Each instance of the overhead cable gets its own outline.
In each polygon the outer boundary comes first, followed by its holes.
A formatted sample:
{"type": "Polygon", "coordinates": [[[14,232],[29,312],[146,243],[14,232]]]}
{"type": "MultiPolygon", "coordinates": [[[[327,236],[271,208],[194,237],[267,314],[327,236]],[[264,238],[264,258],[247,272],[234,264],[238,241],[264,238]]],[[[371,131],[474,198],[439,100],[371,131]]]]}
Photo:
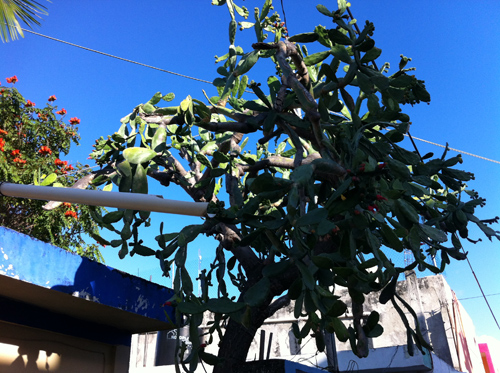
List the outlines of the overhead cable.
{"type": "Polygon", "coordinates": [[[24,31],[30,33],[52,40],[73,46],[79,48],[110,57],[149,68],[174,75],[193,80],[198,81],[205,83],[212,84],[210,81],[197,78],[182,74],[167,70],[159,68],[149,65],[138,62],[113,55],[103,52],[89,48],[65,41],[45,35],[26,29],[21,29],[24,31]]]}
{"type": "MultiPolygon", "coordinates": [[[[185,78],[213,85],[213,83],[207,80],[197,78],[156,67],[113,55],[82,46],[62,40],[39,33],[29,30],[23,28],[22,30],[35,35],[59,42],[89,51],[109,57],[113,58],[138,65],[174,75],[185,78]]],[[[491,162],[498,164],[500,164],[500,161],[495,160],[480,156],[472,153],[459,150],[454,148],[448,147],[448,149],[454,151],[471,156],[491,162]]],[[[446,146],[433,142],[423,139],[418,138],[413,136],[414,139],[430,144],[444,148],[446,148],[446,146]]]]}

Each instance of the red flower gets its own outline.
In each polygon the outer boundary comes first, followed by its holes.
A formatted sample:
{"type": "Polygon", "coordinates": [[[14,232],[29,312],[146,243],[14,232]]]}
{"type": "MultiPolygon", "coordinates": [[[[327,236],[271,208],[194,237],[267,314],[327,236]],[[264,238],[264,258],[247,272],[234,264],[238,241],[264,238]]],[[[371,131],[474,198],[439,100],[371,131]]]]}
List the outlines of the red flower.
{"type": "Polygon", "coordinates": [[[3,138],[0,138],[0,151],[4,151],[5,141],[3,138]]]}
{"type": "Polygon", "coordinates": [[[25,105],[27,107],[34,107],[35,105],[36,104],[31,101],[29,100],[28,99],[25,105]]]}
{"type": "Polygon", "coordinates": [[[64,207],[70,208],[71,207],[71,203],[65,202],[63,204],[64,207]]]}
{"type": "Polygon", "coordinates": [[[38,118],[44,121],[47,121],[48,119],[47,115],[45,114],[37,113],[38,118]]]}
{"type": "Polygon", "coordinates": [[[4,130],[0,129],[0,135],[3,134],[8,134],[8,132],[4,130]]]}
{"type": "Polygon", "coordinates": [[[39,151],[40,154],[45,155],[50,154],[48,155],[52,154],[52,152],[50,148],[46,146],[42,146],[39,151]]]}
{"type": "Polygon", "coordinates": [[[71,165],[70,165],[66,167],[66,169],[72,171],[70,170],[74,170],[74,167],[71,165]]]}
{"type": "Polygon", "coordinates": [[[17,157],[13,159],[13,161],[14,163],[25,164],[26,162],[27,161],[17,157]]]}
{"type": "Polygon", "coordinates": [[[377,167],[378,169],[382,169],[386,167],[386,163],[384,162],[385,163],[378,164],[377,167]]]}
{"type": "Polygon", "coordinates": [[[13,156],[15,156],[20,154],[20,150],[18,149],[14,150],[11,152],[12,157],[13,156]]]}
{"type": "Polygon", "coordinates": [[[14,84],[19,81],[18,80],[18,79],[16,75],[13,76],[9,78],[6,78],[7,83],[10,83],[14,84]]]}
{"type": "Polygon", "coordinates": [[[54,165],[61,166],[65,166],[69,163],[66,161],[61,161],[61,160],[57,158],[54,162],[56,164],[54,165]]]}
{"type": "Polygon", "coordinates": [[[382,196],[383,195],[377,194],[376,196],[376,200],[378,201],[382,201],[387,200],[387,198],[382,196]]]}
{"type": "Polygon", "coordinates": [[[80,119],[76,117],[74,117],[69,120],[70,124],[80,124],[80,119]]]}
{"type": "Polygon", "coordinates": [[[66,109],[62,108],[62,109],[56,112],[56,114],[63,115],[65,115],[67,113],[66,109]]]}
{"type": "Polygon", "coordinates": [[[374,205],[370,205],[366,208],[370,211],[375,213],[377,211],[378,207],[374,205]]]}
{"type": "Polygon", "coordinates": [[[167,306],[171,306],[172,304],[172,302],[169,301],[165,302],[163,305],[162,303],[162,307],[167,306]]]}
{"type": "Polygon", "coordinates": [[[66,217],[73,217],[73,218],[77,219],[77,213],[74,211],[66,211],[65,214],[66,217]]]}
{"type": "Polygon", "coordinates": [[[48,99],[49,102],[52,102],[56,100],[57,99],[55,95],[51,95],[48,99]]]}

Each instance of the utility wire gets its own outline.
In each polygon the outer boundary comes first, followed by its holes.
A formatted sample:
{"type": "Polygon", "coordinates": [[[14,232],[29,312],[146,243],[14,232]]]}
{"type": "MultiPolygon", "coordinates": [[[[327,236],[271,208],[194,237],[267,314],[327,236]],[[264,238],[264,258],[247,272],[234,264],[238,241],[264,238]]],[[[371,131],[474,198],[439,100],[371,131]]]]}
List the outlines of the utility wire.
{"type": "MultiPolygon", "coordinates": [[[[437,146],[444,148],[448,148],[450,150],[468,155],[491,162],[495,163],[500,164],[500,161],[495,160],[484,157],[467,152],[446,146],[433,142],[423,139],[418,138],[414,136],[412,136],[412,138],[423,142],[437,146]]],[[[408,136],[409,135],[405,134],[404,135],[408,137],[408,136]]]]}
{"type": "Polygon", "coordinates": [[[500,331],[500,325],[496,318],[483,290],[477,277],[474,271],[468,258],[467,256],[466,258],[467,262],[477,283],[480,290],[484,299],[497,326],[500,331]]]}
{"type": "MultiPolygon", "coordinates": [[[[463,300],[467,300],[480,298],[484,297],[481,295],[482,296],[478,296],[463,298],[462,298],[457,299],[461,301],[463,300]]],[[[500,295],[500,293],[495,293],[493,294],[486,294],[485,296],[488,297],[493,296],[500,295]]]]}
{"type": "Polygon", "coordinates": [[[205,80],[174,72],[152,66],[131,60],[116,56],[89,48],[65,41],[45,35],[29,30],[21,28],[23,31],[39,36],[52,40],[73,46],[79,48],[110,57],[149,68],[174,75],[193,80],[205,83],[212,84],[212,82],[205,80]]]}
{"type": "MultiPolygon", "coordinates": [[[[116,56],[72,43],[55,38],[42,34],[29,30],[23,28],[22,30],[32,34],[69,45],[86,50],[99,54],[120,60],[156,70],[174,75],[185,78],[210,84],[212,85],[212,82],[178,73],[159,68],[131,60],[116,56]]],[[[468,155],[491,162],[495,163],[500,164],[500,161],[494,160],[467,152],[459,150],[454,148],[448,147],[448,149],[454,151],[468,155]]],[[[430,144],[444,148],[446,148],[446,146],[426,140],[418,138],[413,136],[414,139],[430,144]]],[[[347,8],[350,14],[351,18],[353,18],[349,8],[347,8]]],[[[354,27],[357,27],[356,23],[354,27]]],[[[409,136],[406,133],[405,136],[409,136]]]]}

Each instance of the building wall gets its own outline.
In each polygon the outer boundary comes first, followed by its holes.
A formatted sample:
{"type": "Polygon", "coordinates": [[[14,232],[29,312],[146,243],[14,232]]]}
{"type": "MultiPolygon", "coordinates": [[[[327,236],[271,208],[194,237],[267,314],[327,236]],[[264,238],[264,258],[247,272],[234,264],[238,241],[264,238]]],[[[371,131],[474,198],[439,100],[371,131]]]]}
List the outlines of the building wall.
{"type": "Polygon", "coordinates": [[[130,348],[123,346],[116,347],[111,345],[42,330],[4,322],[0,322],[0,372],[10,373],[19,372],[65,372],[80,373],[97,372],[110,373],[127,372],[130,348]]]}
{"type": "MultiPolygon", "coordinates": [[[[435,359],[437,366],[435,372],[450,372],[455,371],[474,373],[484,373],[484,368],[475,333],[473,322],[456,298],[444,278],[440,275],[421,278],[417,278],[414,273],[408,273],[406,279],[397,283],[397,293],[410,304],[417,314],[424,336],[433,346],[435,359]]],[[[297,321],[293,318],[293,303],[277,312],[272,318],[268,320],[256,334],[247,357],[248,360],[258,360],[262,349],[264,358],[275,358],[285,359],[313,366],[328,366],[326,354],[317,352],[314,338],[307,337],[299,344],[292,331],[292,323],[297,321]],[[265,332],[262,345],[261,340],[261,331],[265,332]]],[[[409,356],[406,347],[406,330],[402,321],[390,302],[384,305],[379,302],[379,293],[366,295],[364,313],[367,317],[373,309],[379,312],[384,331],[383,335],[369,341],[372,356],[376,355],[374,349],[384,350],[387,356],[409,356]]],[[[341,371],[350,370],[355,355],[343,354],[351,349],[349,343],[342,343],[336,340],[336,348],[339,353],[339,367],[341,371]]],[[[346,290],[340,288],[335,292],[349,305],[350,300],[346,290]]],[[[214,333],[214,341],[205,351],[216,354],[218,341],[214,333]]],[[[353,321],[349,310],[342,318],[346,325],[353,321]]],[[[405,312],[410,324],[414,326],[413,318],[410,313],[405,312]]],[[[299,320],[299,327],[303,326],[305,320],[299,320]]],[[[144,351],[144,346],[140,345],[136,349],[144,351]]]]}

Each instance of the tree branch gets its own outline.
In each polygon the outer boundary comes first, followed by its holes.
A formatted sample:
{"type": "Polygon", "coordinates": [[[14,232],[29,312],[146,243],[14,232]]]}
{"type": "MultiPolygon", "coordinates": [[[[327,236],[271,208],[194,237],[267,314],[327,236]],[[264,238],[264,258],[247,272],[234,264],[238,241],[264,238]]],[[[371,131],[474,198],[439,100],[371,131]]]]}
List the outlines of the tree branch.
{"type": "Polygon", "coordinates": [[[236,226],[223,223],[219,223],[210,230],[207,234],[216,234],[216,238],[220,243],[224,249],[231,251],[241,264],[248,276],[258,271],[262,264],[261,260],[257,257],[251,247],[247,246],[238,246],[238,243],[241,239],[241,235],[236,226]]]}
{"type": "Polygon", "coordinates": [[[253,125],[243,122],[212,122],[204,123],[200,122],[194,124],[200,127],[213,132],[225,132],[227,131],[245,133],[251,133],[255,132],[259,129],[258,126],[253,125]]]}

